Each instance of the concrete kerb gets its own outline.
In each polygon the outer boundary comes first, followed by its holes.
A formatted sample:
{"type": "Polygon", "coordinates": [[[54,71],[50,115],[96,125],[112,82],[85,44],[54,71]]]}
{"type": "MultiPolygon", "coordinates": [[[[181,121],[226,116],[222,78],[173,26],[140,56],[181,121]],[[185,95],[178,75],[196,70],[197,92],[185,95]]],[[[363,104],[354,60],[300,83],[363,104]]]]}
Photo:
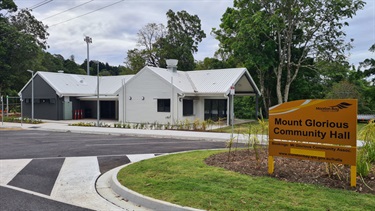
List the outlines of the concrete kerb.
{"type": "MultiPolygon", "coordinates": [[[[117,180],[117,176],[120,170],[125,167],[133,164],[138,162],[133,162],[135,163],[131,163],[115,168],[111,173],[112,175],[110,179],[110,187],[114,193],[115,193],[120,197],[130,202],[139,206],[140,207],[144,207],[148,209],[154,210],[167,211],[202,211],[199,209],[193,208],[179,205],[160,200],[149,197],[136,192],[120,184],[121,183],[117,180]]],[[[184,153],[189,151],[182,152],[172,153],[161,155],[159,156],[164,156],[174,154],[184,153]]]]}

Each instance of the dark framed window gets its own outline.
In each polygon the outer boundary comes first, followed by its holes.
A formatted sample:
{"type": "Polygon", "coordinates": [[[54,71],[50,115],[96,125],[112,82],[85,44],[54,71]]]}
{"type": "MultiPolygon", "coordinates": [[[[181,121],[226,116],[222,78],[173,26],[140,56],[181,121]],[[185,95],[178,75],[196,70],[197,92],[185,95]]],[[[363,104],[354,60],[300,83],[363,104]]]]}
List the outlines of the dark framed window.
{"type": "Polygon", "coordinates": [[[170,112],[170,99],[157,99],[157,112],[170,112]]]}
{"type": "Polygon", "coordinates": [[[183,116],[192,116],[194,113],[194,104],[193,100],[187,99],[183,99],[183,116]]]}
{"type": "Polygon", "coordinates": [[[227,117],[227,100],[225,99],[205,99],[205,120],[210,119],[214,121],[216,121],[220,118],[222,119],[227,117]]]}

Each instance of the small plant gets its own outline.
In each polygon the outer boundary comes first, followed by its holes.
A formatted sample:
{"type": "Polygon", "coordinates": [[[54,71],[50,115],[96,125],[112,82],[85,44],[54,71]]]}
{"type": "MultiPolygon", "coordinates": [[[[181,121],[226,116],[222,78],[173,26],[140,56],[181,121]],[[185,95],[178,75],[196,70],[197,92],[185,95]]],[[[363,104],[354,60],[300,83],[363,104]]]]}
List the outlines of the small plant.
{"type": "Polygon", "coordinates": [[[91,127],[95,126],[95,124],[91,122],[79,122],[77,123],[72,123],[68,125],[71,126],[78,126],[91,127]]]}
{"type": "Polygon", "coordinates": [[[190,130],[191,128],[191,124],[189,120],[190,119],[185,119],[183,123],[183,129],[186,130],[190,130]]]}
{"type": "Polygon", "coordinates": [[[206,131],[207,129],[207,121],[202,121],[201,124],[201,130],[206,131]]]}
{"type": "Polygon", "coordinates": [[[223,132],[222,129],[222,124],[223,118],[219,118],[217,122],[219,127],[219,131],[222,132],[223,132]]]}
{"type": "Polygon", "coordinates": [[[361,176],[362,177],[366,177],[369,173],[371,169],[371,167],[375,162],[375,121],[374,119],[369,121],[369,123],[362,128],[359,133],[359,139],[363,140],[364,144],[362,148],[358,151],[357,162],[357,174],[361,176]]]}
{"type": "Polygon", "coordinates": [[[368,160],[367,155],[361,150],[358,152],[356,164],[357,168],[357,174],[362,177],[367,177],[370,172],[371,164],[368,160]]]}
{"type": "Polygon", "coordinates": [[[169,123],[171,122],[167,122],[166,126],[165,124],[165,129],[172,129],[172,125],[169,123]]]}
{"type": "Polygon", "coordinates": [[[228,155],[228,162],[230,161],[230,157],[232,152],[233,142],[234,144],[235,137],[231,137],[226,143],[226,148],[230,149],[229,150],[228,155]]]}
{"type": "Polygon", "coordinates": [[[265,142],[264,141],[264,135],[268,133],[269,124],[268,122],[264,120],[263,116],[260,117],[262,118],[258,118],[258,122],[260,129],[259,127],[260,131],[260,134],[258,135],[261,135],[261,143],[265,142]]]}
{"type": "Polygon", "coordinates": [[[212,119],[208,119],[206,120],[208,128],[210,128],[211,131],[212,129],[212,125],[213,127],[214,121],[212,119]]]}
{"type": "Polygon", "coordinates": [[[198,118],[194,120],[193,125],[193,130],[195,131],[199,130],[200,122],[200,121],[198,118]]]}
{"type": "Polygon", "coordinates": [[[184,126],[184,123],[182,121],[178,121],[177,124],[177,128],[178,130],[182,130],[184,126]]]}
{"type": "Polygon", "coordinates": [[[251,147],[254,151],[255,155],[258,165],[260,165],[260,161],[258,147],[259,143],[258,134],[261,130],[261,126],[259,125],[255,125],[249,124],[249,126],[246,132],[245,134],[244,132],[244,136],[247,137],[247,148],[249,155],[250,153],[250,149],[251,147]]]}
{"type": "MultiPolygon", "coordinates": [[[[12,122],[21,123],[21,117],[11,116],[8,117],[4,116],[4,122],[12,122]]],[[[33,124],[38,124],[42,123],[42,120],[36,119],[35,118],[33,122],[31,118],[22,118],[22,122],[24,123],[33,124]]]]}

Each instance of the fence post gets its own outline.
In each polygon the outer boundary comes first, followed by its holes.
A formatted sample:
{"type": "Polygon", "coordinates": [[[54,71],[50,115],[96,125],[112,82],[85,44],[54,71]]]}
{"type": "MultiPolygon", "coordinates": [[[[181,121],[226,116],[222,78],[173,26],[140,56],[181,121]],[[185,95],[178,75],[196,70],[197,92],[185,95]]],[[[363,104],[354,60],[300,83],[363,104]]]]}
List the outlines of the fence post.
{"type": "Polygon", "coordinates": [[[1,113],[2,116],[2,125],[4,125],[4,108],[3,101],[3,97],[1,94],[1,98],[2,110],[1,108],[2,114],[1,113]]]}
{"type": "Polygon", "coordinates": [[[10,96],[6,95],[6,116],[9,117],[9,97],[10,96]]]}

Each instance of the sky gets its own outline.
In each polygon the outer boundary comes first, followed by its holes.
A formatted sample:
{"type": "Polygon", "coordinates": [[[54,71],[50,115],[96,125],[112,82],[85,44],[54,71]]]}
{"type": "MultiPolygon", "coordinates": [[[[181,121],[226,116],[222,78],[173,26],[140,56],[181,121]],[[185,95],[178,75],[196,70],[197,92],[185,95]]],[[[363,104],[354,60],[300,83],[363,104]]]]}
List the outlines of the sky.
{"type": "MultiPolygon", "coordinates": [[[[108,62],[111,66],[124,65],[127,51],[137,47],[137,32],[148,23],[161,23],[167,25],[166,13],[170,8],[175,12],[184,10],[193,15],[198,15],[201,20],[202,28],[207,36],[199,45],[198,52],[194,54],[195,60],[202,60],[206,57],[213,57],[219,43],[211,34],[212,28],[219,28],[222,16],[228,7],[233,7],[233,0],[13,0],[19,8],[34,8],[32,14],[40,21],[49,26],[49,37],[47,41],[50,47],[47,51],[53,54],[61,54],[66,60],[73,54],[77,63],[81,64],[87,57],[87,45],[84,40],[85,36],[92,37],[92,42],[89,47],[90,60],[98,60],[102,62],[108,62]],[[35,7],[44,2],[43,6],[35,7]]],[[[350,64],[357,65],[366,58],[374,58],[375,54],[368,51],[371,45],[375,43],[375,0],[365,0],[367,4],[353,18],[348,20],[350,26],[343,29],[347,35],[347,40],[354,38],[353,48],[347,53],[350,64]]]]}

